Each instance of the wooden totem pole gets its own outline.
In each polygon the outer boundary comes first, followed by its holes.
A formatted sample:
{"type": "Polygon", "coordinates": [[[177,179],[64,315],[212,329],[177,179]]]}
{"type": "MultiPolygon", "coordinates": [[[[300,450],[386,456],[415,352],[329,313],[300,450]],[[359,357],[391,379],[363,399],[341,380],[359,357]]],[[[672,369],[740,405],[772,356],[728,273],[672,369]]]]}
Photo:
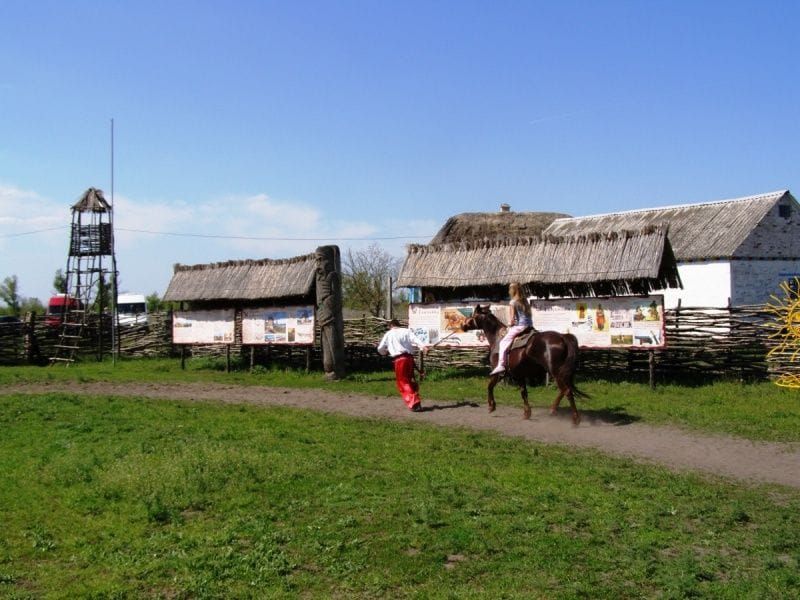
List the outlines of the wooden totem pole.
{"type": "Polygon", "coordinates": [[[344,332],[340,253],[337,245],[317,247],[316,252],[316,289],[317,317],[320,327],[323,368],[327,379],[334,380],[345,376],[345,355],[344,332]]]}

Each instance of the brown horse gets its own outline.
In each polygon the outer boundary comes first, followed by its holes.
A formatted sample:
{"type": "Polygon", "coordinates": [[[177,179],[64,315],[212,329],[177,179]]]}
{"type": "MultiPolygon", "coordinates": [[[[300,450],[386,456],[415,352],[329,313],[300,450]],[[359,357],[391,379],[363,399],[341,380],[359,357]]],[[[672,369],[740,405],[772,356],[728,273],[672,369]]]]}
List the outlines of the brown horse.
{"type": "MultiPolygon", "coordinates": [[[[530,418],[531,410],[528,400],[527,383],[532,383],[546,371],[556,384],[559,392],[550,409],[551,414],[555,414],[562,398],[566,395],[570,403],[573,423],[577,425],[580,420],[580,415],[576,407],[574,396],[589,398],[575,386],[574,381],[578,355],[578,340],[573,334],[562,334],[553,331],[533,332],[524,346],[510,349],[507,362],[507,371],[519,386],[524,405],[524,419],[530,418]]],[[[506,327],[491,311],[488,305],[482,308],[479,303],[475,309],[473,314],[463,325],[464,330],[483,330],[490,345],[490,363],[493,368],[498,362],[498,343],[505,333],[506,327]]],[[[490,376],[488,387],[488,397],[489,413],[496,409],[493,389],[504,375],[499,374],[490,376]]]]}

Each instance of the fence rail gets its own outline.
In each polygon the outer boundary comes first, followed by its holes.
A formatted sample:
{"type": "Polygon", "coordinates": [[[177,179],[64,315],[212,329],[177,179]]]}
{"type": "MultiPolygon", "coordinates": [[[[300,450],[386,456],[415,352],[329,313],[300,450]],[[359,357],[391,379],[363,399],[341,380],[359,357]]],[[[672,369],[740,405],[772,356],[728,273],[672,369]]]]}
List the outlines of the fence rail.
{"type": "MultiPolygon", "coordinates": [[[[786,335],[786,327],[762,306],[741,306],[724,309],[690,307],[665,311],[666,348],[653,350],[656,378],[662,380],[733,378],[748,380],[764,380],[786,375],[800,376],[800,340],[786,335]]],[[[58,340],[58,329],[48,326],[42,317],[29,316],[20,323],[0,323],[0,364],[44,364],[58,340]]],[[[309,348],[277,345],[251,347],[242,345],[239,325],[236,339],[230,347],[215,345],[188,347],[190,357],[218,357],[230,354],[242,363],[255,365],[280,364],[321,368],[322,358],[319,344],[309,348]]],[[[650,351],[630,349],[582,350],[579,368],[582,378],[647,379],[650,370],[650,351]]],[[[171,313],[150,314],[147,324],[120,329],[120,357],[179,357],[181,348],[172,344],[171,313]]],[[[386,320],[365,316],[344,320],[348,370],[371,370],[389,367],[389,360],[375,353],[375,348],[386,329],[386,320]]],[[[446,369],[463,370],[484,369],[487,365],[487,350],[482,348],[449,348],[437,347],[426,356],[427,369],[446,369]]],[[[81,344],[80,357],[85,360],[112,352],[110,326],[95,323],[81,344]]]]}

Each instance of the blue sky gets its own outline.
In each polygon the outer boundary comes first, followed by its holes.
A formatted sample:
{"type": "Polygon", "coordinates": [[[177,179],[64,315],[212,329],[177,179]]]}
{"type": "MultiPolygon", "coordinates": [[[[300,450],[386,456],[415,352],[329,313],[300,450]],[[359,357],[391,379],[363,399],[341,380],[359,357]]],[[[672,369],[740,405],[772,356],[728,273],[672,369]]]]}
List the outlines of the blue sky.
{"type": "Polygon", "coordinates": [[[211,2],[31,1],[5,0],[0,3],[0,279],[16,273],[23,296],[49,297],[54,271],[65,266],[71,205],[89,187],[111,190],[110,123],[113,117],[115,138],[114,198],[120,290],[164,294],[174,263],[194,264],[244,258],[279,258],[312,252],[319,244],[338,243],[342,250],[364,248],[374,240],[399,257],[408,243],[425,243],[454,213],[494,211],[505,201],[515,210],[563,212],[582,215],[730,198],[800,186],[800,63],[797,42],[800,2],[211,2]],[[142,231],[223,237],[154,234],[142,231]]]}

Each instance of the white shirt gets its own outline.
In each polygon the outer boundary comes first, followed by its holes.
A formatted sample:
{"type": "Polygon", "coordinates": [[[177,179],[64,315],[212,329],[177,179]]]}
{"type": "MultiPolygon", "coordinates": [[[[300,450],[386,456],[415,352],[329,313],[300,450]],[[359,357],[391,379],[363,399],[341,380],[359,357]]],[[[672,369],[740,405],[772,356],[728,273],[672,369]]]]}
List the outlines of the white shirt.
{"type": "Polygon", "coordinates": [[[421,340],[409,328],[395,327],[388,330],[377,347],[378,352],[383,355],[390,355],[394,357],[407,353],[414,355],[415,347],[423,348],[426,344],[421,340]]]}

